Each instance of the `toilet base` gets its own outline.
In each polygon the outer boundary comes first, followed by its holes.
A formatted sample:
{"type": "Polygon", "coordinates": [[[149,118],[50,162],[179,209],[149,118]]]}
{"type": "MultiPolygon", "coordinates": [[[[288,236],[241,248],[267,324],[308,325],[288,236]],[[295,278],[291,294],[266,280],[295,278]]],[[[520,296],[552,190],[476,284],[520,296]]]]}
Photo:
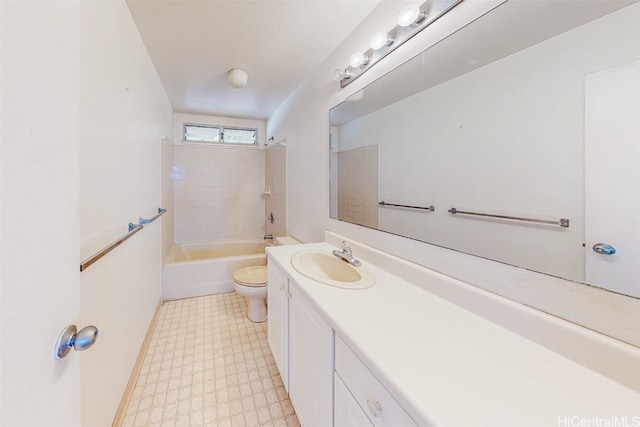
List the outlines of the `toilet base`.
{"type": "Polygon", "coordinates": [[[266,321],[267,317],[267,306],[266,302],[267,294],[267,286],[254,287],[244,286],[234,282],[234,288],[238,294],[246,298],[247,300],[247,316],[252,322],[259,323],[266,321]]]}
{"type": "Polygon", "coordinates": [[[259,323],[263,322],[267,320],[267,309],[266,300],[263,298],[247,298],[248,302],[248,306],[247,315],[248,319],[255,323],[259,323]]]}

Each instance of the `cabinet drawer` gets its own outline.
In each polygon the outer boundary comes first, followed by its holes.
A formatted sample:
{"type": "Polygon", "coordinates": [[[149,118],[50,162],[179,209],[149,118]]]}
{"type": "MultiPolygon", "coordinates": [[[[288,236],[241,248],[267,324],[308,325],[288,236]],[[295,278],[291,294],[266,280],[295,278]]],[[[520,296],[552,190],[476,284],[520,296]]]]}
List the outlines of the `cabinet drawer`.
{"type": "Polygon", "coordinates": [[[336,372],[334,380],[334,427],[373,427],[373,424],[369,420],[364,412],[345,385],[337,373],[336,372]]]}
{"type": "Polygon", "coordinates": [[[387,426],[391,427],[418,426],[391,395],[378,381],[370,371],[336,334],[335,341],[335,370],[371,422],[377,427],[387,426]]]}

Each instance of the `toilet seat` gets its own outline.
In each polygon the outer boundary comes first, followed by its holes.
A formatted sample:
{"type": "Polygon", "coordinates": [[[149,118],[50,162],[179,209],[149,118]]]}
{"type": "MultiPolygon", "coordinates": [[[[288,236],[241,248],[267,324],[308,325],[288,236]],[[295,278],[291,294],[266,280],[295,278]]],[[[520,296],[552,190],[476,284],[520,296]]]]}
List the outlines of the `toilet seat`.
{"type": "Polygon", "coordinates": [[[238,270],[234,272],[233,277],[234,281],[238,284],[243,286],[254,287],[265,287],[267,283],[267,266],[250,266],[238,270]]]}

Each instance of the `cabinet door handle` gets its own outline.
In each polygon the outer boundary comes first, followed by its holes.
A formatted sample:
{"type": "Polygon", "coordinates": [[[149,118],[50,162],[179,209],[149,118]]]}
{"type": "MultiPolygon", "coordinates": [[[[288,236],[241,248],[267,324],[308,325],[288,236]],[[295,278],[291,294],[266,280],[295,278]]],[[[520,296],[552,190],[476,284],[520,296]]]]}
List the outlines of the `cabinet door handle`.
{"type": "Polygon", "coordinates": [[[370,399],[368,400],[367,401],[367,405],[370,412],[373,417],[378,417],[378,416],[382,410],[381,404],[377,401],[375,401],[370,399]]]}

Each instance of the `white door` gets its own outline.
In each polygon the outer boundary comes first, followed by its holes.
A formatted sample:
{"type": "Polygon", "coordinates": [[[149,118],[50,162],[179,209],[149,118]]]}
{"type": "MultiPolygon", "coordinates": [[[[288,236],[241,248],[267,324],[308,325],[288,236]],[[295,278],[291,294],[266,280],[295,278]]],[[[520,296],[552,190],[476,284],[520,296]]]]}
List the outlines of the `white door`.
{"type": "Polygon", "coordinates": [[[1,338],[0,361],[1,365],[0,426],[80,426],[80,362],[82,354],[72,351],[65,359],[57,360],[54,356],[54,346],[58,335],[66,325],[78,323],[80,303],[78,204],[78,131],[80,2],[16,2],[0,1],[0,37],[2,41],[0,87],[0,134],[1,210],[0,233],[1,338]]]}
{"type": "Polygon", "coordinates": [[[640,297],[640,60],[591,74],[586,77],[585,92],[585,204],[586,282],[624,294],[640,297]]]}

